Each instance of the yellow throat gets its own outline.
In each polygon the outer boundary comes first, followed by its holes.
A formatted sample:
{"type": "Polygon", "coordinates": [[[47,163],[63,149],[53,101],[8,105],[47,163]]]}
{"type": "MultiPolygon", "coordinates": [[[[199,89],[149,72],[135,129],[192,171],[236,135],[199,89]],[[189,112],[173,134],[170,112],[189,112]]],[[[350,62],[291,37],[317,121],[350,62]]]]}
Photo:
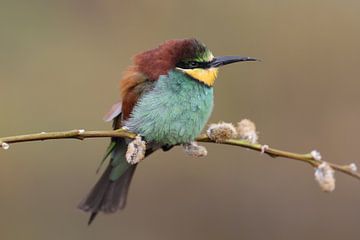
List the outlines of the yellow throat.
{"type": "Polygon", "coordinates": [[[216,78],[218,74],[218,68],[212,68],[204,69],[200,68],[188,69],[176,68],[179,70],[180,70],[193,78],[207,85],[208,86],[213,86],[216,78]]]}

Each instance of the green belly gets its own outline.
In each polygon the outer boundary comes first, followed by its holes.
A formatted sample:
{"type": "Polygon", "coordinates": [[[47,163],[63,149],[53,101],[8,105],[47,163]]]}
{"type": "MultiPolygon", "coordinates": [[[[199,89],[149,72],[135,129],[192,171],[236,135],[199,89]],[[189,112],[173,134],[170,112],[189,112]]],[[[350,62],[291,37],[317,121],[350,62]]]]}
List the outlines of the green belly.
{"type": "Polygon", "coordinates": [[[204,85],[178,71],[175,70],[170,72],[167,76],[160,76],[153,89],[142,96],[134,108],[130,118],[125,124],[130,130],[140,134],[148,141],[153,141],[158,143],[171,145],[185,143],[192,141],[199,135],[207,122],[213,107],[213,88],[204,85]]]}

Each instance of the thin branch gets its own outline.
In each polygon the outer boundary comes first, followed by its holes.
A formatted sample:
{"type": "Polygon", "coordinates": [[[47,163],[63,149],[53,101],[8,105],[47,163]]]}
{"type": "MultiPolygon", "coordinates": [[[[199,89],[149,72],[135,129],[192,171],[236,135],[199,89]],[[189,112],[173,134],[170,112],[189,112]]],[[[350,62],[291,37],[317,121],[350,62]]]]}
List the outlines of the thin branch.
{"type": "MultiPolygon", "coordinates": [[[[302,154],[290,152],[269,147],[264,149],[264,145],[251,143],[245,140],[233,139],[228,139],[220,143],[223,144],[237,146],[257,151],[263,153],[267,154],[272,157],[281,157],[289,159],[296,160],[308,163],[313,167],[317,167],[325,161],[314,159],[311,153],[302,154]]],[[[331,162],[327,162],[333,169],[341,172],[356,178],[360,180],[360,175],[357,171],[352,171],[349,167],[349,165],[339,165],[331,162]]],[[[209,139],[205,134],[198,137],[196,141],[203,142],[215,142],[209,139]]]]}
{"type": "Polygon", "coordinates": [[[124,137],[132,139],[136,137],[136,134],[130,132],[123,129],[114,130],[106,131],[86,131],[82,129],[74,130],[58,132],[44,132],[33,134],[22,135],[6,137],[0,137],[0,144],[5,143],[10,144],[22,142],[39,141],[54,139],[77,139],[82,140],[88,138],[93,138],[116,137],[124,137]]]}
{"type": "MultiPolygon", "coordinates": [[[[4,137],[0,137],[0,147],[6,149],[12,144],[21,142],[40,141],[55,139],[76,139],[83,140],[87,138],[120,137],[134,139],[136,134],[123,129],[104,131],[87,131],[80,129],[76,130],[57,132],[45,132],[33,134],[23,135],[4,137]]],[[[311,153],[301,154],[281,150],[268,147],[264,147],[264,145],[251,143],[247,140],[233,139],[229,139],[221,142],[218,144],[223,144],[237,146],[267,154],[272,157],[281,157],[305,162],[314,167],[320,166],[324,161],[315,159],[311,153]]],[[[340,165],[328,162],[327,162],[333,169],[354,177],[360,180],[360,174],[348,167],[350,165],[340,165]]],[[[214,143],[216,141],[211,140],[206,134],[202,134],[195,140],[199,142],[214,143]]]]}

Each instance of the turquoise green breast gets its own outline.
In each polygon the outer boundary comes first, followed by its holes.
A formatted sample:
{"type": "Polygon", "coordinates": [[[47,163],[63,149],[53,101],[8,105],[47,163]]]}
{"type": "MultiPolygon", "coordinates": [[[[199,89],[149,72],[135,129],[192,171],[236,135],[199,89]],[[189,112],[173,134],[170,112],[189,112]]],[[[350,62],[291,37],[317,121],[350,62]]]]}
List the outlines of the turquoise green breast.
{"type": "Polygon", "coordinates": [[[186,143],[194,140],[202,130],[207,122],[213,107],[213,88],[206,86],[176,70],[172,70],[167,76],[160,76],[153,89],[142,96],[134,108],[130,118],[125,124],[130,130],[140,134],[148,141],[154,141],[163,144],[175,144],[186,143]]]}

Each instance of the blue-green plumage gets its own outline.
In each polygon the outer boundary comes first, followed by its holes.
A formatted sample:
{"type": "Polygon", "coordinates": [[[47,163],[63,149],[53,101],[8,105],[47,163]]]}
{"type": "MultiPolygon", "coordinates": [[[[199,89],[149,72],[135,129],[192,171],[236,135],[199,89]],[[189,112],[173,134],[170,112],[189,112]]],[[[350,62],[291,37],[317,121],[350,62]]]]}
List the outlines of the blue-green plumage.
{"type": "MultiPolygon", "coordinates": [[[[194,140],[200,133],[204,127],[213,109],[213,85],[217,75],[217,71],[220,66],[241,61],[253,61],[257,59],[245,57],[231,56],[214,57],[211,52],[206,46],[195,39],[181,39],[168,41],[158,47],[139,54],[134,57],[133,65],[124,74],[120,87],[122,99],[122,104],[115,104],[106,118],[114,121],[114,130],[126,126],[130,131],[140,134],[147,142],[145,157],[162,147],[188,143],[194,140]]],[[[90,213],[89,224],[93,221],[98,212],[112,213],[125,207],[128,189],[137,164],[132,165],[126,161],[126,155],[129,139],[113,138],[105,156],[111,156],[110,163],[99,180],[84,200],[80,203],[79,208],[90,213]]]]}
{"type": "MultiPolygon", "coordinates": [[[[160,146],[165,145],[173,145],[192,142],[197,137],[205,125],[213,109],[213,88],[206,85],[192,78],[179,70],[173,69],[166,75],[161,75],[158,80],[154,82],[153,87],[143,92],[141,97],[135,106],[129,119],[124,124],[129,130],[139,134],[151,145],[155,145],[155,149],[149,149],[148,154],[155,150],[160,146]]],[[[92,212],[88,223],[90,224],[94,219],[99,211],[110,213],[125,207],[127,193],[131,179],[137,165],[130,165],[126,160],[125,155],[127,148],[127,139],[113,139],[110,145],[106,157],[112,151],[110,164],[103,174],[99,181],[89,194],[79,206],[82,210],[92,212]]]]}
{"type": "Polygon", "coordinates": [[[205,125],[212,111],[213,105],[213,88],[199,82],[195,80],[178,70],[172,70],[166,75],[161,75],[154,85],[153,89],[144,94],[139,100],[135,106],[129,119],[125,122],[125,126],[134,132],[138,133],[146,139],[146,141],[172,145],[190,142],[194,140],[199,134],[205,125]]]}

